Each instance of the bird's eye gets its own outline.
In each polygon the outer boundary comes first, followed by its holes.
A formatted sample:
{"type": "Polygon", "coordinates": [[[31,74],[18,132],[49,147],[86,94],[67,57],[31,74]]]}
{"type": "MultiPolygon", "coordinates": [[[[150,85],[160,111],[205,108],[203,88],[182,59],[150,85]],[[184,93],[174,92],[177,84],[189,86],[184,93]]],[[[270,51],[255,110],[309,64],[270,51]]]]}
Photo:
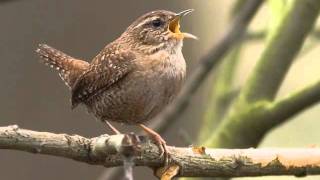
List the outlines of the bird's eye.
{"type": "Polygon", "coordinates": [[[159,20],[161,19],[155,19],[157,20],[153,20],[152,23],[153,27],[161,27],[159,26],[163,25],[163,21],[159,20]]]}

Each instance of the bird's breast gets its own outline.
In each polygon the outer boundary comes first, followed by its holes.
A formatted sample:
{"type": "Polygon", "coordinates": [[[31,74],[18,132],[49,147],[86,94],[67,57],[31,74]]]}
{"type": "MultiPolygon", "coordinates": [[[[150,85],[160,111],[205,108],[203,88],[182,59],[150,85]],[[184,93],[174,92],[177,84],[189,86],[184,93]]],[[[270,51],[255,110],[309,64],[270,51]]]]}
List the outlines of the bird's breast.
{"type": "Polygon", "coordinates": [[[150,57],[150,59],[146,59],[149,64],[141,68],[140,72],[137,72],[139,81],[144,84],[143,92],[144,96],[148,98],[142,100],[145,105],[144,110],[146,115],[146,119],[150,119],[163,110],[165,106],[169,104],[178,94],[182,86],[185,79],[186,73],[186,64],[183,56],[181,52],[173,55],[169,55],[165,52],[161,52],[150,57]]]}
{"type": "Polygon", "coordinates": [[[142,61],[138,62],[134,70],[116,84],[111,87],[96,98],[92,99],[91,111],[99,118],[103,120],[111,120],[119,122],[130,123],[132,124],[144,122],[151,119],[159,113],[176,97],[180,90],[184,81],[186,72],[186,67],[184,59],[182,55],[169,56],[164,54],[158,54],[157,56],[149,57],[142,61]]]}

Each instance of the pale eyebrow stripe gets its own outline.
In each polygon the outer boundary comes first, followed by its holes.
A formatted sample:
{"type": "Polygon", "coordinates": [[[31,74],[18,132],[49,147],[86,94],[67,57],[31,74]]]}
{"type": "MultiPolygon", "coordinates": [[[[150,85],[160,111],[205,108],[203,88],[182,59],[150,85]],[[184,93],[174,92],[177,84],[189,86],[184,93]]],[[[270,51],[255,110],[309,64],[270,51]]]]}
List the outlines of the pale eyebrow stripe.
{"type": "Polygon", "coordinates": [[[158,16],[154,16],[156,17],[150,17],[146,19],[134,27],[139,27],[145,24],[145,23],[161,18],[158,16]]]}

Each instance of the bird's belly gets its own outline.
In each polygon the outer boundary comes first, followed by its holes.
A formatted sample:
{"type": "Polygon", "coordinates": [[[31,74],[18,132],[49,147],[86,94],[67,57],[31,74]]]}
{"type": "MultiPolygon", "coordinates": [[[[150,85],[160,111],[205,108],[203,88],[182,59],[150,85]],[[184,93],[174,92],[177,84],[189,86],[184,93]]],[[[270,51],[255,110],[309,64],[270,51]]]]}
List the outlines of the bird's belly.
{"type": "Polygon", "coordinates": [[[124,78],[117,83],[98,95],[88,100],[86,103],[89,109],[95,116],[101,120],[115,121],[119,122],[132,124],[141,123],[151,119],[156,115],[163,110],[165,106],[171,102],[178,93],[183,81],[183,76],[172,77],[164,76],[161,74],[146,72],[134,72],[124,78]]]}

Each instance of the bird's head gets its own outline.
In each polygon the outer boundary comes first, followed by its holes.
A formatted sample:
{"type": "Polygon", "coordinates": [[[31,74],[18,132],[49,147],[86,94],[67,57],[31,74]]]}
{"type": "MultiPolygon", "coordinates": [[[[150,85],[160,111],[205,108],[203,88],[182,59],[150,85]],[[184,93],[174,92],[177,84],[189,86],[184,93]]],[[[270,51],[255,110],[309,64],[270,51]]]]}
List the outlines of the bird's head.
{"type": "Polygon", "coordinates": [[[176,45],[181,47],[183,39],[188,38],[197,39],[197,37],[189,33],[183,32],[180,31],[180,22],[183,16],[188,14],[194,10],[190,9],[180,12],[181,13],[176,13],[164,10],[159,10],[150,12],[140,17],[135,21],[131,24],[122,36],[123,37],[129,40],[132,45],[139,48],[140,47],[144,49],[157,50],[157,49],[166,48],[170,49],[175,48],[176,45]]]}

